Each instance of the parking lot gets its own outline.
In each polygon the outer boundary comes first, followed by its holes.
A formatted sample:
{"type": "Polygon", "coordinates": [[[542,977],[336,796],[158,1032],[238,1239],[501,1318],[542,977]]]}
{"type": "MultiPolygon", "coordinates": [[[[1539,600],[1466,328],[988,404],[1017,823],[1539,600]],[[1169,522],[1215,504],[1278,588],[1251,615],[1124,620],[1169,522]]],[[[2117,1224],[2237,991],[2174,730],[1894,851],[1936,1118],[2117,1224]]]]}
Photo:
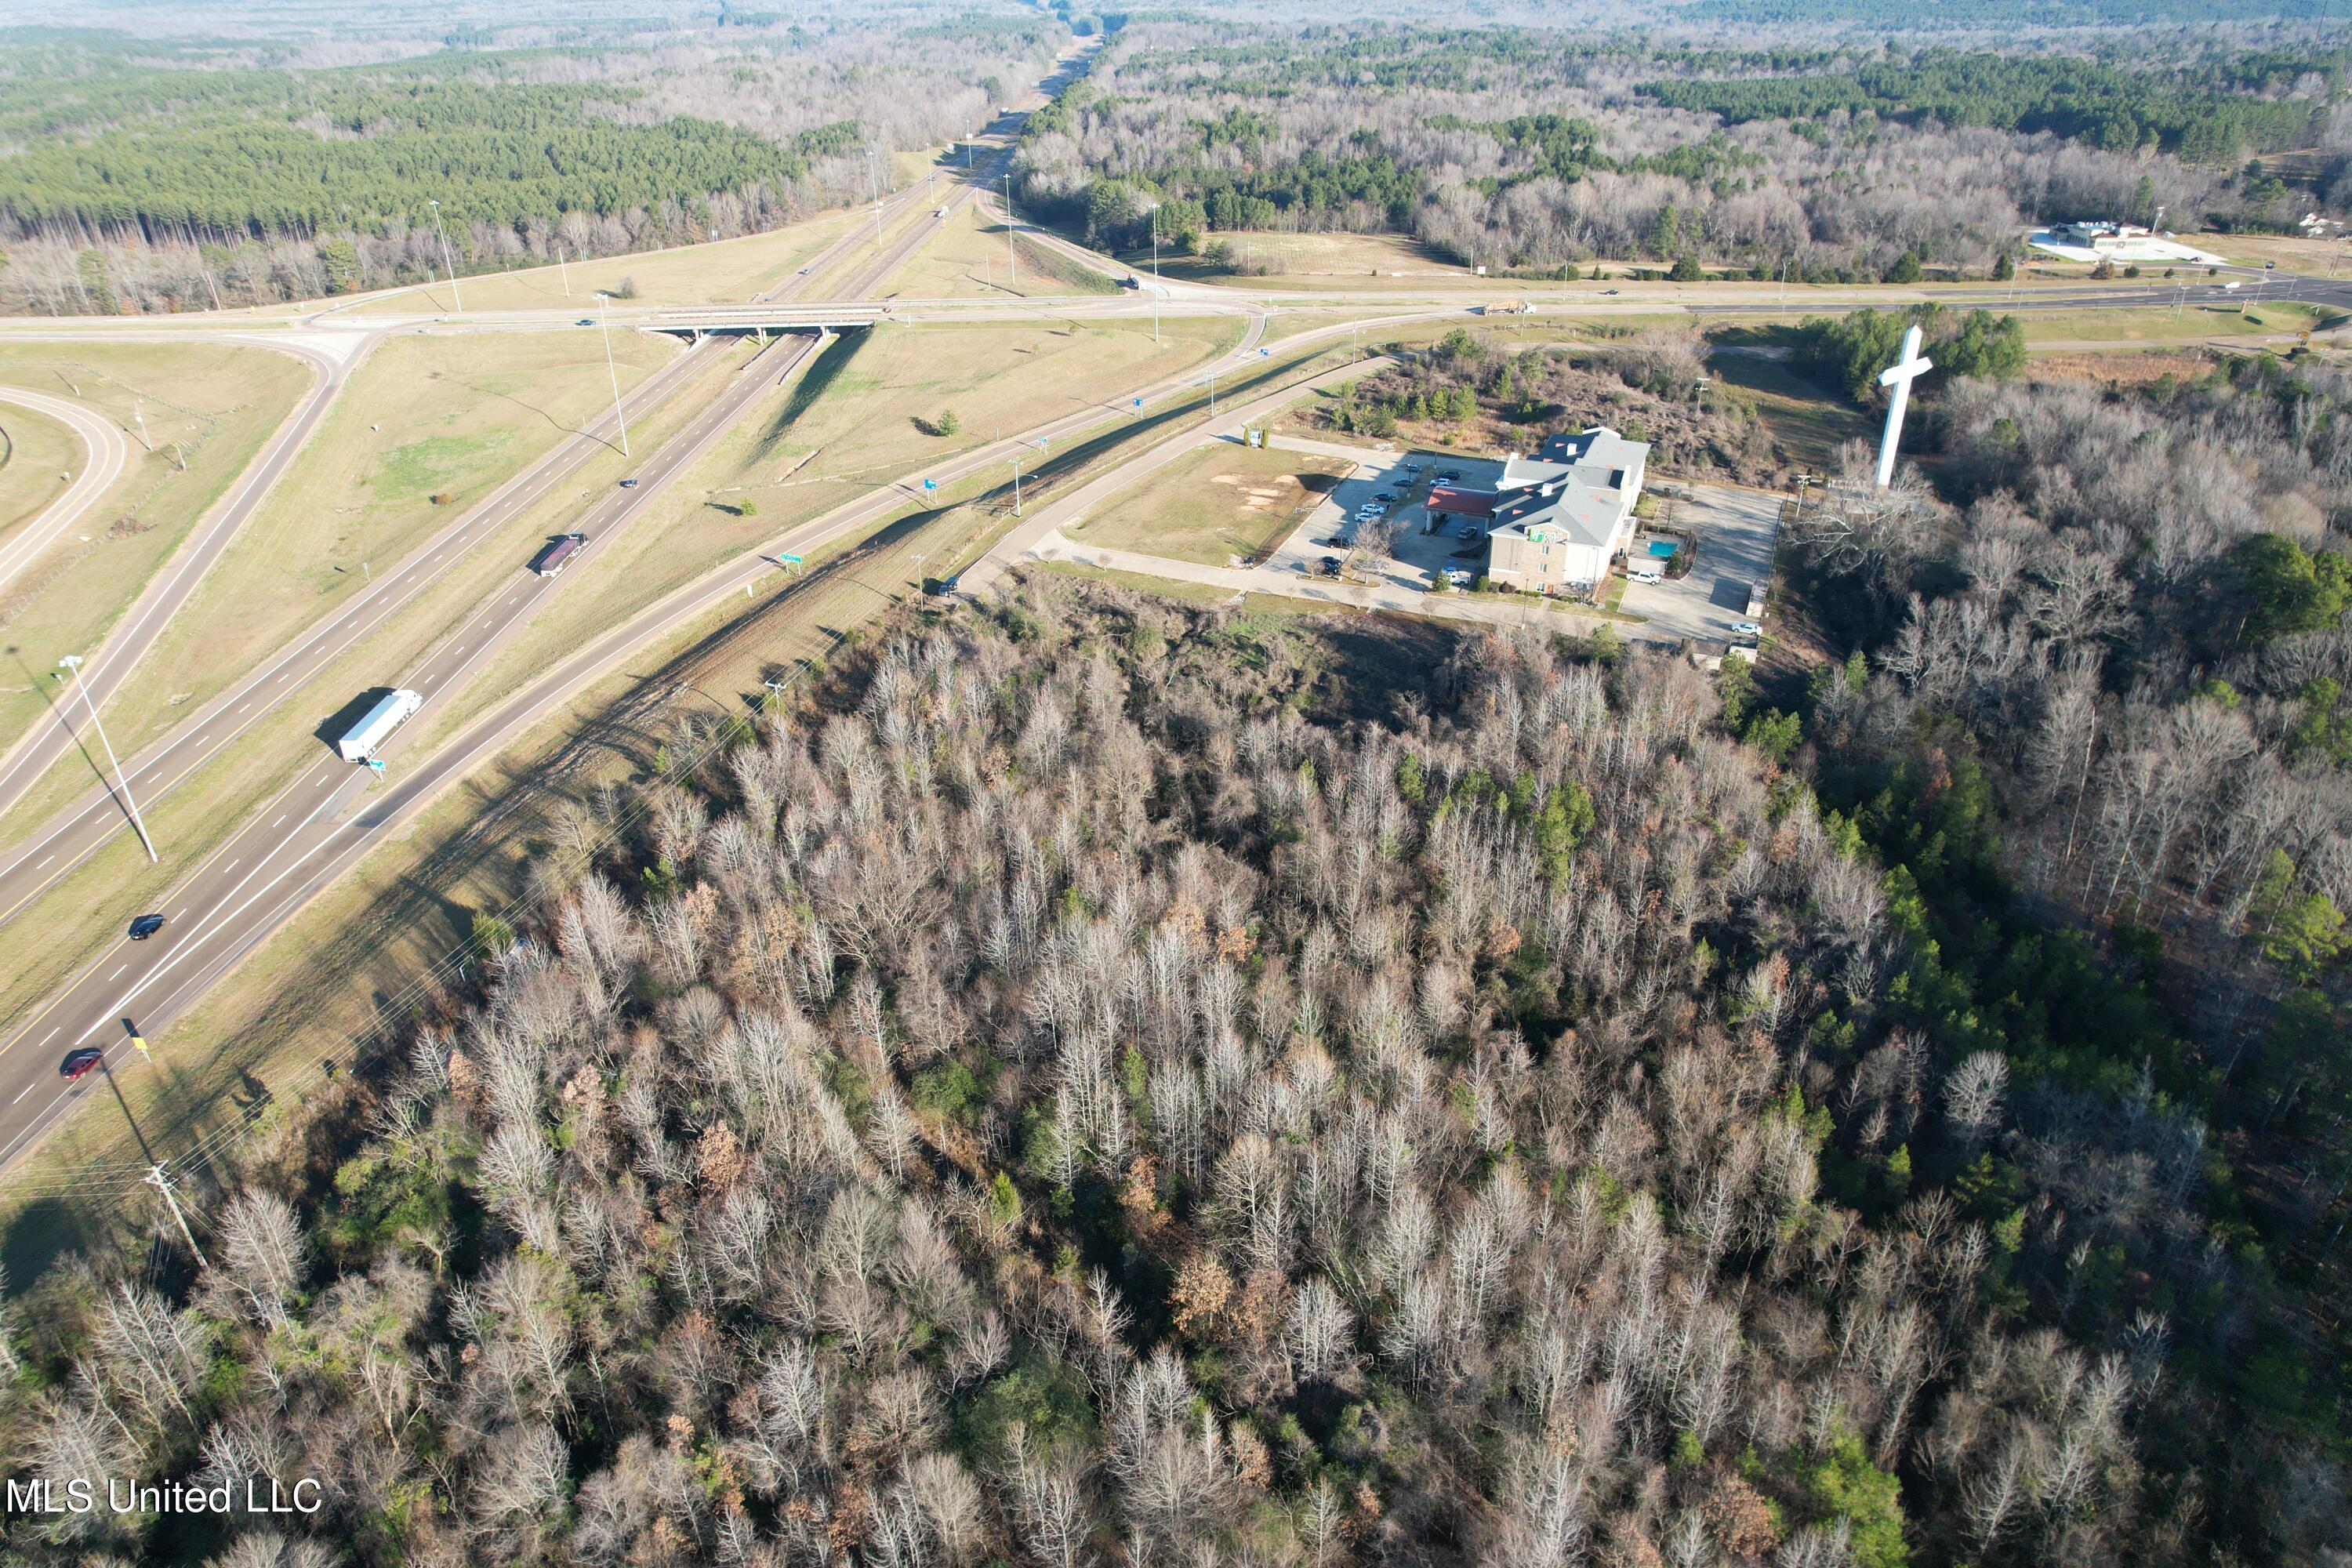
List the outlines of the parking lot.
{"type": "Polygon", "coordinates": [[[1687,576],[1653,584],[1628,583],[1621,609],[1647,617],[1648,624],[1634,633],[1646,640],[1674,642],[1687,638],[1717,644],[1736,640],[1731,627],[1748,619],[1746,612],[1751,585],[1769,577],[1775,551],[1780,510],[1784,498],[1777,493],[1726,485],[1663,479],[1647,488],[1663,500],[1671,497],[1673,527],[1693,531],[1697,542],[1695,566],[1687,576]]]}
{"type": "MultiPolygon", "coordinates": [[[[1382,493],[1398,496],[1389,513],[1398,525],[1394,559],[1376,562],[1359,556],[1352,563],[1358,580],[1426,592],[1451,568],[1476,574],[1484,567],[1485,545],[1453,530],[1435,535],[1423,533],[1427,489],[1440,472],[1454,471],[1465,487],[1491,488],[1503,467],[1497,459],[1423,451],[1379,453],[1368,458],[1361,447],[1290,437],[1276,437],[1276,447],[1334,455],[1353,465],[1264,563],[1275,569],[1319,577],[1326,556],[1349,557],[1360,505],[1382,493]]],[[[1647,488],[1672,506],[1640,528],[1644,539],[1670,516],[1672,531],[1696,536],[1696,563],[1685,578],[1628,584],[1620,608],[1647,621],[1624,629],[1634,639],[1675,644],[1688,639],[1720,644],[1740,639],[1732,628],[1746,621],[1750,588],[1769,577],[1782,500],[1777,492],[1663,478],[1647,488]]]]}
{"type": "Polygon", "coordinates": [[[1484,563],[1484,546],[1455,533],[1426,534],[1424,504],[1430,484],[1440,471],[1455,471],[1465,485],[1490,485],[1502,467],[1497,461],[1425,452],[1382,452],[1368,461],[1360,447],[1277,437],[1278,447],[1340,456],[1354,463],[1329,494],[1315,505],[1267,561],[1266,565],[1318,575],[1325,556],[1348,557],[1359,525],[1354,520],[1359,507],[1379,495],[1395,495],[1388,515],[1398,526],[1393,558],[1379,561],[1359,556],[1353,563],[1361,579],[1423,591],[1431,589],[1446,569],[1465,570],[1475,576],[1484,563]],[[1419,473],[1409,472],[1406,465],[1419,465],[1419,473]]]}

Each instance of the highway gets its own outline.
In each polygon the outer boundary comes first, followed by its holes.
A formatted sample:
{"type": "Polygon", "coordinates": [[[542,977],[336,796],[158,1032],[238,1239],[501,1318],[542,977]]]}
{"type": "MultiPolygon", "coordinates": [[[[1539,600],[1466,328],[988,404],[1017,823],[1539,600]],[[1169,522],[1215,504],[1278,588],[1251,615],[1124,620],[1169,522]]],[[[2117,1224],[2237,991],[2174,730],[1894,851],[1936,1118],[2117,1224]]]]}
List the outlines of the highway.
{"type": "MultiPolygon", "coordinates": [[[[339,875],[530,727],[666,636],[748,595],[793,588],[765,556],[809,553],[927,501],[912,474],[781,535],[757,553],[726,563],[593,637],[428,750],[410,755],[409,742],[427,730],[415,721],[383,749],[383,774],[341,763],[325,747],[153,908],[168,919],[163,933],[143,944],[120,940],[60,986],[0,1051],[0,1167],[16,1159],[90,1089],[58,1084],[54,1065],[68,1047],[92,1043],[119,1061],[132,1030],[160,1031],[339,875]]],[[[458,564],[467,547],[534,499],[598,440],[585,434],[527,471],[167,738],[130,763],[142,797],[163,792],[229,746],[266,711],[458,564]]],[[[1156,402],[1258,358],[1271,307],[1239,290],[1146,281],[1167,310],[1246,313],[1244,342],[1218,362],[928,466],[922,474],[945,485],[1036,457],[1035,446],[1097,430],[1132,395],[1156,402]]],[[[709,407],[636,469],[637,486],[602,497],[574,525],[591,537],[584,557],[637,523],[667,488],[710,450],[748,405],[808,358],[820,340],[797,336],[757,352],[709,407]]],[[[831,295],[853,312],[964,203],[989,190],[1012,153],[1009,145],[953,185],[941,216],[889,231],[912,205],[934,200],[919,184],[887,198],[881,210],[882,245],[862,223],[751,308],[783,307],[869,249],[831,295]]],[[[425,693],[427,711],[465,685],[562,590],[565,578],[534,579],[516,562],[455,630],[411,669],[385,679],[425,693]]],[[[0,862],[0,920],[26,905],[126,823],[110,795],[99,789],[0,862]]],[[[1244,412],[1229,405],[1045,506],[999,542],[966,575],[975,588],[1076,508],[1132,481],[1211,425],[1230,425],[1244,412]]],[[[2184,296],[2177,285],[2018,296],[1998,288],[1947,296],[1947,303],[2020,310],[2172,306],[2184,296]]],[[[981,302],[969,315],[1147,314],[1151,299],[1125,295],[981,302]]],[[[2352,281],[2275,279],[2266,293],[2352,308],[2352,281]]],[[[1710,313],[1786,313],[1727,286],[1714,303],[1706,287],[1685,289],[1681,305],[1710,313]]],[[[1409,321],[1456,317],[1490,294],[1468,293],[1360,325],[1370,333],[1409,321]]],[[[1654,298],[1600,302],[1564,293],[1536,301],[1540,313],[1657,310],[1654,298]]],[[[432,331],[552,324],[552,312],[508,312],[495,318],[436,318],[432,331]]],[[[703,340],[630,396],[648,398],[720,349],[703,340]]],[[[1418,297],[1388,292],[1293,300],[1297,306],[1430,304],[1418,297]]],[[[1127,268],[1040,229],[1034,239],[1114,278],[1127,268]]],[[[1284,352],[1350,333],[1343,321],[1272,344],[1284,352]]],[[[898,302],[898,319],[916,319],[913,304],[966,315],[968,301],[898,302]]],[[[257,469],[227,511],[249,508],[268,481],[257,469]]],[[[270,451],[269,478],[299,442],[290,427],[270,451]]],[[[2209,302],[2221,292],[2201,280],[2186,288],[2189,303],[2209,302]]],[[[742,306],[666,313],[716,320],[742,306]]],[[[317,395],[297,424],[307,434],[324,401],[317,395]]],[[[373,334],[404,324],[375,318],[373,334]]],[[[340,703],[353,694],[305,694],[340,703]]]]}
{"type": "MultiPolygon", "coordinates": [[[[121,761],[132,797],[145,808],[240,740],[287,695],[390,620],[465,559],[469,547],[528,508],[591,456],[612,447],[616,438],[609,411],[566,440],[378,575],[244,677],[173,727],[167,735],[121,761]]],[[[0,853],[0,922],[10,919],[115,835],[129,830],[131,821],[110,778],[95,777],[103,759],[90,750],[93,782],[86,792],[25,841],[0,853]]],[[[130,627],[105,644],[108,670],[132,668],[267,489],[256,480],[220,520],[201,555],[181,563],[166,578],[171,592],[135,611],[130,627]]],[[[0,769],[0,810],[20,795],[70,748],[79,747],[88,713],[79,701],[56,709],[56,721],[0,769]]],[[[624,396],[625,413],[642,418],[720,349],[716,342],[678,356],[624,396]]]]}
{"type": "MultiPolygon", "coordinates": [[[[320,373],[310,397],[288,421],[233,488],[228,500],[198,526],[96,649],[89,650],[75,680],[100,708],[129,676],[303,445],[378,334],[373,334],[354,346],[359,352],[339,358],[302,345],[236,334],[229,341],[250,342],[303,358],[320,373]]],[[[0,813],[8,809],[58,758],[79,745],[79,724],[62,706],[51,710],[55,722],[35,726],[0,755],[0,813]]]]}
{"type": "MultiPolygon", "coordinates": [[[[66,983],[0,1048],[0,1166],[5,1166],[74,1106],[96,1080],[60,1084],[55,1066],[65,1051],[85,1043],[107,1047],[110,1064],[129,1049],[132,1030],[159,1031],[359,856],[513,733],[690,610],[640,616],[563,663],[563,679],[538,680],[452,742],[395,774],[417,721],[382,748],[385,774],[343,763],[322,744],[319,755],[152,907],[167,923],[148,942],[121,938],[66,983]]],[[[595,550],[640,520],[671,483],[707,454],[747,407],[816,349],[819,338],[798,335],[761,347],[719,397],[633,472],[637,483],[606,496],[575,524],[590,542],[562,575],[539,580],[513,563],[510,580],[415,668],[385,681],[422,693],[427,714],[526,626],[595,550]]],[[[339,612],[131,765],[134,790],[143,803],[215,757],[274,703],[413,600],[475,542],[533,500],[568,467],[569,446],[551,454],[374,585],[364,601],[339,612]]],[[[100,792],[0,864],[0,919],[38,898],[65,870],[128,824],[100,792]]],[[[940,204],[945,215],[922,221],[859,266],[844,291],[863,294],[903,262],[972,194],[966,184],[940,204]]],[[[810,548],[908,502],[893,488],[794,534],[810,548]]],[[[839,241],[769,299],[788,298],[872,242],[862,231],[839,241]]],[[[655,378],[669,377],[689,360],[724,351],[724,340],[704,340],[655,378]]],[[[912,201],[929,199],[919,187],[899,194],[884,207],[885,226],[912,201]]],[[[992,460],[971,454],[935,470],[950,479],[992,460]]],[[[1048,428],[1098,425],[1106,411],[1089,408],[1048,428]]]]}
{"type": "MultiPolygon", "coordinates": [[[[171,733],[122,762],[131,795],[145,808],[234,745],[284,697],[376,631],[464,561],[470,546],[529,507],[591,456],[614,444],[612,417],[602,416],[399,562],[391,563],[352,602],[331,611],[259,668],[173,728],[171,733]]],[[[16,915],[116,835],[131,829],[131,816],[93,749],[89,791],[19,845],[0,853],[0,923],[16,915]]],[[[134,666],[167,622],[291,456],[289,447],[252,479],[210,536],[201,562],[187,563],[170,578],[176,592],[142,609],[130,634],[108,640],[106,674],[134,666]]],[[[0,768],[0,810],[5,810],[80,739],[87,711],[77,703],[56,709],[57,721],[0,768]]],[[[628,393],[623,400],[629,418],[641,419],[725,345],[708,338],[628,393]]],[[[940,218],[917,226],[861,268],[851,287],[860,291],[893,270],[938,231],[940,218]]],[[[763,298],[788,300],[828,269],[872,244],[862,227],[824,252],[803,272],[763,298]]],[[[606,518],[582,525],[591,550],[633,518],[656,491],[649,485],[606,518]]],[[[885,203],[885,225],[927,195],[912,187],[885,203]]],[[[757,388],[748,384],[724,402],[723,419],[730,419],[757,388]]],[[[329,387],[302,423],[305,432],[333,391],[329,387]]],[[[117,681],[110,679],[92,689],[101,706],[117,681]]],[[[709,412],[690,428],[716,436],[709,412]]],[[[971,197],[964,186],[951,194],[950,210],[971,197]]],[[[83,677],[96,679],[94,658],[83,677]]],[[[799,362],[796,351],[780,373],[799,362]]]]}
{"type": "Polygon", "coordinates": [[[127,441],[113,422],[81,405],[58,396],[0,384],[0,400],[64,423],[81,441],[86,458],[74,472],[66,490],[0,544],[0,590],[25,569],[47,547],[73,528],[120,477],[127,459],[127,441]]]}

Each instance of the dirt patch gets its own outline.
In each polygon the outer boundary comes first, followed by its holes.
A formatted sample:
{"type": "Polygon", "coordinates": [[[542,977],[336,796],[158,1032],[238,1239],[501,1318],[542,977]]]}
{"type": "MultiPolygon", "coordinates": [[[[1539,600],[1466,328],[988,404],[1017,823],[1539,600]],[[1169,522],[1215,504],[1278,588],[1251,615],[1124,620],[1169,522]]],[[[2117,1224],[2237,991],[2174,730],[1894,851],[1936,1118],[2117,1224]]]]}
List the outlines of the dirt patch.
{"type": "Polygon", "coordinates": [[[2212,372],[2216,356],[2201,349],[2179,353],[2088,353],[2054,355],[2030,360],[2025,374],[2027,380],[2038,383],[2083,383],[2116,388],[2143,387],[2169,376],[2180,381],[2200,380],[2212,372]]]}

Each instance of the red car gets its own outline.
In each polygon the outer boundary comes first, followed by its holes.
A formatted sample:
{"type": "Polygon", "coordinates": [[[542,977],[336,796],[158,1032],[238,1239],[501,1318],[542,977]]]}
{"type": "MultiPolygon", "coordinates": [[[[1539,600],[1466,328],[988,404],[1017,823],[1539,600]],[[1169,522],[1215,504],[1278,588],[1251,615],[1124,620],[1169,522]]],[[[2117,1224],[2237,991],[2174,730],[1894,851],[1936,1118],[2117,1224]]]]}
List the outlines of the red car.
{"type": "Polygon", "coordinates": [[[68,1053],[60,1066],[60,1076],[68,1080],[77,1080],[101,1064],[103,1053],[100,1047],[83,1046],[68,1053]]]}

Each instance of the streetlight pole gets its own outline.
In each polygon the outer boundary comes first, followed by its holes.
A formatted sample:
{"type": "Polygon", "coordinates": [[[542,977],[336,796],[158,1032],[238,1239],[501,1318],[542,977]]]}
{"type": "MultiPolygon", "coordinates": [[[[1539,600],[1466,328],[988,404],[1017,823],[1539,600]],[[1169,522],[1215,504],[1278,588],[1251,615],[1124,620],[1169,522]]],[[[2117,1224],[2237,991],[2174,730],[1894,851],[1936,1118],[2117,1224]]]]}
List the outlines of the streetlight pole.
{"type": "Polygon", "coordinates": [[[608,373],[613,393],[616,422],[618,426],[624,457],[630,456],[625,417],[617,386],[617,375],[610,347],[608,316],[610,297],[600,291],[594,296],[599,304],[599,323],[608,363],[608,373]]]}
{"type": "Polygon", "coordinates": [[[59,660],[59,665],[68,670],[82,692],[87,708],[110,764],[115,772],[117,784],[142,843],[150,858],[151,864],[158,863],[159,858],[128,785],[126,777],[105,733],[98,711],[87,688],[78,678],[79,667],[85,662],[81,655],[68,655],[59,660]]]}
{"type": "Polygon", "coordinates": [[[433,213],[436,237],[444,256],[445,267],[448,272],[457,311],[463,313],[462,294],[459,287],[452,256],[446,242],[440,217],[438,200],[429,200],[428,204],[433,213]]]}
{"type": "Polygon", "coordinates": [[[559,240],[557,245],[560,274],[565,297],[570,298],[568,279],[568,263],[562,245],[559,240]]]}
{"type": "Polygon", "coordinates": [[[876,233],[876,243],[878,248],[882,243],[882,211],[881,194],[878,177],[874,161],[874,149],[868,145],[866,152],[869,169],[869,182],[874,193],[874,211],[876,233]]]}
{"type": "Polygon", "coordinates": [[[1010,286],[1017,290],[1017,254],[1014,247],[1014,226],[1015,220],[1009,169],[1003,178],[1007,220],[1006,228],[1007,233],[1010,286]]]}

